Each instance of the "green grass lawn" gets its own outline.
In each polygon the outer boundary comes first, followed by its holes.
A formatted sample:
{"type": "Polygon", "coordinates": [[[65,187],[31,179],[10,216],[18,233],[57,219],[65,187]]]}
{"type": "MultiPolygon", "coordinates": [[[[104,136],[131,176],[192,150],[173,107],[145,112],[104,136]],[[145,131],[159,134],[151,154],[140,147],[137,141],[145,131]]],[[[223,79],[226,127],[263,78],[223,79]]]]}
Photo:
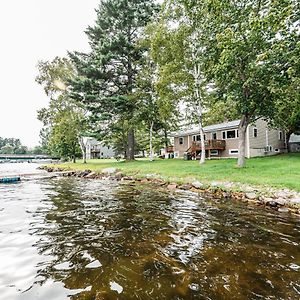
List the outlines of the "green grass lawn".
{"type": "Polygon", "coordinates": [[[66,163],[60,166],[67,168],[82,170],[87,169],[100,172],[103,168],[114,167],[120,170],[123,174],[132,175],[139,177],[144,177],[150,174],[155,174],[161,177],[165,180],[180,182],[190,182],[194,180],[198,180],[202,182],[207,183],[214,181],[229,182],[237,182],[255,185],[263,185],[283,188],[287,188],[300,191],[300,154],[286,154],[270,157],[252,158],[247,160],[246,167],[242,169],[236,168],[236,159],[212,160],[206,161],[205,165],[200,166],[198,161],[185,161],[180,159],[166,160],[157,160],[150,162],[144,159],[140,159],[133,162],[129,162],[112,160],[92,160],[85,164],[81,162],[74,163],[66,163]]]}

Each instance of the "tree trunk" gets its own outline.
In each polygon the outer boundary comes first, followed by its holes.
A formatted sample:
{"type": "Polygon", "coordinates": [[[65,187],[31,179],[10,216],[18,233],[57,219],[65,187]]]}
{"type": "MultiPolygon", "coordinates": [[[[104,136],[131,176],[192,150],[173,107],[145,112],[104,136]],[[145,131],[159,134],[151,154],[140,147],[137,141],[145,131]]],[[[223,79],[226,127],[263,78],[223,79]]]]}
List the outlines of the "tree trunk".
{"type": "Polygon", "coordinates": [[[200,136],[201,142],[200,140],[201,146],[201,155],[199,163],[200,165],[205,163],[205,153],[206,155],[205,143],[204,132],[202,122],[202,107],[200,102],[199,100],[198,109],[197,107],[198,115],[198,123],[200,136]]]}
{"type": "MultiPolygon", "coordinates": [[[[201,141],[201,155],[199,163],[200,165],[205,163],[205,151],[206,153],[205,147],[204,134],[202,122],[202,118],[203,106],[202,108],[203,103],[203,99],[202,99],[200,83],[201,83],[201,74],[200,65],[195,63],[194,68],[194,89],[196,101],[195,105],[195,109],[197,113],[199,130],[201,141]]],[[[196,57],[195,54],[194,57],[196,57]]]]}
{"type": "Polygon", "coordinates": [[[150,129],[150,134],[149,147],[150,151],[149,160],[152,161],[153,161],[153,149],[152,145],[153,133],[153,122],[151,122],[150,129]]]}
{"type": "Polygon", "coordinates": [[[127,159],[128,147],[127,141],[128,137],[126,136],[126,132],[124,130],[124,121],[123,123],[122,137],[123,151],[124,159],[127,159]]]}
{"type": "Polygon", "coordinates": [[[196,109],[198,116],[198,123],[200,136],[201,142],[200,140],[201,146],[201,155],[199,163],[200,165],[205,163],[205,156],[206,152],[205,145],[204,132],[202,122],[202,103],[201,99],[200,88],[198,84],[196,84],[196,89],[195,91],[198,102],[196,109]]]}
{"type": "Polygon", "coordinates": [[[291,131],[287,131],[286,134],[286,144],[287,152],[290,153],[291,151],[289,144],[289,142],[291,135],[293,132],[291,131]]]}
{"type": "Polygon", "coordinates": [[[84,143],[84,138],[82,137],[80,137],[78,138],[80,146],[82,153],[83,159],[83,163],[86,164],[87,162],[87,143],[84,143]]]}
{"type": "Polygon", "coordinates": [[[168,136],[167,129],[166,128],[162,129],[164,130],[164,140],[166,151],[168,147],[169,146],[168,143],[168,136]]]}
{"type": "Polygon", "coordinates": [[[134,160],[135,149],[134,148],[135,144],[134,129],[132,128],[130,128],[128,132],[128,148],[126,160],[130,161],[133,160],[134,160]]]}
{"type": "Polygon", "coordinates": [[[199,127],[201,142],[201,155],[200,159],[199,164],[204,164],[205,162],[205,153],[206,155],[205,144],[204,133],[202,125],[202,121],[200,124],[199,122],[199,127]]]}
{"type": "Polygon", "coordinates": [[[250,119],[249,116],[246,116],[244,115],[241,120],[239,126],[238,133],[239,131],[239,150],[237,166],[241,168],[245,167],[246,161],[246,134],[247,128],[249,124],[250,119]]]}

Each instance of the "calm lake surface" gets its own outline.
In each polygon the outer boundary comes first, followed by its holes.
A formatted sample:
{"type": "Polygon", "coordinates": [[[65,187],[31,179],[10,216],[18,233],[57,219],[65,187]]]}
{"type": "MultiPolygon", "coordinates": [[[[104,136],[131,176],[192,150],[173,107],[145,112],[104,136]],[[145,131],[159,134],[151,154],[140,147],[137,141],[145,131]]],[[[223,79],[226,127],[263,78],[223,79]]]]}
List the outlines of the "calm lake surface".
{"type": "MultiPolygon", "coordinates": [[[[71,178],[42,179],[33,178],[18,184],[0,185],[0,300],[29,299],[57,300],[64,299],[160,299],[300,299],[300,218],[228,201],[213,201],[188,192],[172,193],[145,185],[133,185],[101,180],[82,180],[71,178]]],[[[35,170],[36,164],[0,164],[0,176],[7,174],[42,172],[35,170]]]]}

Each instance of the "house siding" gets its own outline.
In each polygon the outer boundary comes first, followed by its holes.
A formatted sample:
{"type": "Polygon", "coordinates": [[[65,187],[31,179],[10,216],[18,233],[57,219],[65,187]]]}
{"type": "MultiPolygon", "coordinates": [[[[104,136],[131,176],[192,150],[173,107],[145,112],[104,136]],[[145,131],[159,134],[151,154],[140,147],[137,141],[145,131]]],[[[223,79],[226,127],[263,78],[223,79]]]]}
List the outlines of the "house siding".
{"type": "Polygon", "coordinates": [[[188,142],[188,136],[184,136],[174,137],[174,153],[175,158],[181,158],[185,155],[184,154],[190,146],[188,142]],[[182,137],[183,139],[183,143],[182,145],[179,143],[179,139],[182,137]]]}
{"type": "Polygon", "coordinates": [[[238,149],[238,138],[234,138],[236,139],[225,139],[226,143],[226,147],[224,151],[221,151],[221,155],[219,155],[223,158],[233,158],[238,156],[238,154],[232,154],[231,155],[230,150],[233,150],[238,149]]]}
{"type": "MultiPolygon", "coordinates": [[[[254,124],[249,125],[247,130],[246,147],[246,156],[248,157],[265,156],[278,154],[286,151],[285,136],[284,131],[277,129],[272,129],[268,128],[268,123],[262,119],[258,119],[254,124]],[[279,141],[279,131],[282,131],[282,135],[283,139],[279,141]],[[254,128],[258,129],[257,130],[257,137],[254,137],[254,128]],[[271,151],[266,151],[266,146],[271,146],[271,151]],[[279,150],[276,153],[275,149],[279,150]]],[[[174,136],[174,152],[176,158],[182,158],[184,154],[189,148],[192,144],[195,133],[191,134],[183,134],[174,136]],[[182,137],[184,142],[181,146],[179,143],[179,138],[182,137]]],[[[225,139],[226,143],[226,147],[225,150],[219,152],[219,155],[213,157],[230,158],[238,157],[238,153],[231,153],[231,150],[235,150],[238,149],[239,141],[237,137],[232,139],[225,139]]],[[[223,137],[223,132],[225,131],[238,129],[238,125],[233,127],[229,127],[225,129],[205,131],[206,139],[212,139],[212,134],[215,133],[217,134],[217,139],[222,141],[223,137]]]]}
{"type": "Polygon", "coordinates": [[[249,126],[249,135],[250,153],[250,157],[264,156],[273,155],[280,153],[286,152],[285,137],[285,132],[279,129],[272,129],[268,127],[268,123],[265,121],[260,119],[255,122],[256,123],[249,126]],[[257,137],[255,138],[253,134],[254,128],[257,128],[257,137]],[[279,131],[283,132],[282,133],[282,140],[279,140],[279,131]],[[266,146],[271,146],[271,151],[266,151],[266,146]],[[276,153],[275,149],[279,149],[276,153]]]}

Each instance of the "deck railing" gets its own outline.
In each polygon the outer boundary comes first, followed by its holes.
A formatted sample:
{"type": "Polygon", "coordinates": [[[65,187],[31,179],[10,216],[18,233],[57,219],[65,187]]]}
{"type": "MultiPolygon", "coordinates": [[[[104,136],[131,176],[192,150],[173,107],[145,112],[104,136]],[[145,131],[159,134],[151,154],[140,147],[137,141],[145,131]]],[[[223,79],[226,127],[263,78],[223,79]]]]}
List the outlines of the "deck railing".
{"type": "MultiPolygon", "coordinates": [[[[224,140],[205,140],[205,149],[210,150],[224,150],[226,147],[226,141],[224,140]]],[[[194,151],[201,150],[201,143],[200,141],[198,142],[193,142],[191,148],[194,151]]]]}
{"type": "Polygon", "coordinates": [[[170,153],[174,152],[174,146],[169,146],[167,147],[166,148],[166,152],[169,153],[170,153]]]}

